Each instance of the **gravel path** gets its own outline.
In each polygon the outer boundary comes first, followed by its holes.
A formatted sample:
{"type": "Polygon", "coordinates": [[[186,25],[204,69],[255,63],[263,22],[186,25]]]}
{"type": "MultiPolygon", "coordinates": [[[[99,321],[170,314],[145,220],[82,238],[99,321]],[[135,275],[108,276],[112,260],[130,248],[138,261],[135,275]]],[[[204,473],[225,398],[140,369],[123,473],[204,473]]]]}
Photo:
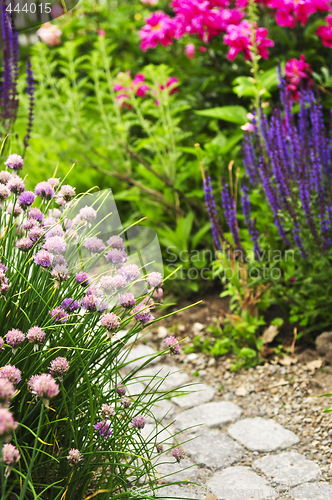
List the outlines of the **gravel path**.
{"type": "MultiPolygon", "coordinates": [[[[163,427],[170,426],[162,437],[174,432],[187,456],[179,466],[171,455],[167,464],[164,455],[156,461],[156,469],[165,482],[181,481],[181,486],[171,486],[161,490],[161,498],[185,497],[212,500],[268,499],[279,498],[290,500],[332,500],[332,487],[329,483],[332,479],[332,431],[331,416],[320,413],[330,402],[312,397],[308,383],[314,372],[305,366],[282,366],[268,364],[236,374],[231,373],[226,362],[218,375],[213,362],[205,360],[206,369],[192,364],[200,356],[188,355],[180,359],[165,357],[155,360],[137,374],[136,394],[147,384],[149,375],[157,375],[162,382],[161,390],[171,390],[184,384],[196,384],[186,388],[197,392],[165,401],[153,412],[163,427]],[[185,481],[192,481],[201,486],[185,485],[185,481]]],[[[157,351],[151,345],[140,343],[132,349],[131,358],[154,355],[157,351]]],[[[146,435],[155,431],[152,418],[145,431],[146,435]]],[[[327,392],[321,383],[320,393],[327,392]]]]}

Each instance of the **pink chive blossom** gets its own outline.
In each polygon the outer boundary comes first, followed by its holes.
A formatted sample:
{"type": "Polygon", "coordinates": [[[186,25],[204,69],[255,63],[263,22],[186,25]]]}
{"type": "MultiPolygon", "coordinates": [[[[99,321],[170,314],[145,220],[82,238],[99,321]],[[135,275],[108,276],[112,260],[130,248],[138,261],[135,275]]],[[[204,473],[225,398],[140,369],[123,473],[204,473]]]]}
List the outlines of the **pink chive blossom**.
{"type": "Polygon", "coordinates": [[[0,187],[0,202],[4,202],[10,195],[11,194],[9,190],[5,185],[1,184],[0,187]]]}
{"type": "Polygon", "coordinates": [[[156,446],[156,450],[158,454],[159,452],[159,454],[163,452],[164,448],[163,449],[163,444],[161,443],[157,443],[156,446]]]}
{"type": "Polygon", "coordinates": [[[28,236],[32,242],[36,242],[40,240],[44,235],[45,234],[43,229],[39,227],[34,227],[28,232],[28,236]]]}
{"type": "Polygon", "coordinates": [[[129,292],[125,292],[120,296],[118,304],[126,308],[129,308],[134,306],[135,304],[135,298],[133,294],[129,292]]]}
{"type": "MultiPolygon", "coordinates": [[[[155,288],[153,292],[152,297],[160,302],[162,302],[163,298],[163,289],[161,288],[155,288]]],[[[149,290],[148,292],[150,293],[151,291],[149,290]]]]}
{"type": "Polygon", "coordinates": [[[6,365],[0,369],[0,378],[4,378],[9,380],[9,381],[15,385],[19,383],[21,380],[21,373],[19,369],[12,365],[8,364],[9,365],[6,365]]]}
{"type": "Polygon", "coordinates": [[[172,336],[168,336],[170,337],[165,338],[164,342],[166,347],[170,349],[170,353],[173,354],[180,354],[180,348],[178,342],[176,338],[172,336]]]}
{"type": "Polygon", "coordinates": [[[32,247],[34,243],[33,242],[30,238],[26,237],[19,239],[15,244],[16,247],[20,250],[24,252],[25,252],[29,251],[32,247]]]}
{"type": "Polygon", "coordinates": [[[54,190],[50,184],[46,181],[42,181],[35,186],[35,194],[40,197],[44,200],[49,200],[55,197],[55,193],[54,190]]]}
{"type": "Polygon", "coordinates": [[[94,296],[99,298],[103,296],[103,292],[100,289],[96,284],[92,284],[87,288],[86,293],[88,295],[94,295],[94,296]]]}
{"type": "Polygon", "coordinates": [[[128,257],[125,251],[120,249],[115,248],[111,248],[105,255],[106,261],[110,261],[114,264],[121,263],[125,263],[128,258],[128,257]]]}
{"type": "Polygon", "coordinates": [[[43,374],[31,377],[30,379],[30,383],[29,387],[31,388],[31,392],[38,397],[42,398],[45,405],[47,408],[49,405],[49,400],[59,394],[60,390],[58,385],[50,374],[43,373],[43,374]]]}
{"type": "Polygon", "coordinates": [[[58,178],[50,178],[46,181],[52,186],[53,189],[57,189],[58,188],[60,183],[60,179],[58,178]]]}
{"type": "Polygon", "coordinates": [[[10,399],[14,397],[17,391],[16,391],[12,382],[6,378],[0,378],[0,407],[8,407],[8,406],[10,399]]]}
{"type": "Polygon", "coordinates": [[[45,243],[44,242],[43,248],[49,252],[60,254],[64,253],[67,247],[67,244],[61,236],[53,236],[49,238],[48,238],[45,243]]]}
{"type": "Polygon", "coordinates": [[[12,414],[8,409],[4,408],[0,408],[0,437],[2,438],[6,438],[17,428],[18,424],[15,422],[12,414]]]}
{"type": "Polygon", "coordinates": [[[305,62],[305,56],[302,54],[300,57],[300,61],[294,58],[286,62],[285,69],[285,75],[287,84],[286,87],[288,91],[289,91],[294,102],[298,101],[299,97],[299,89],[307,90],[313,87],[312,70],[309,64],[305,62]]]}
{"type": "Polygon", "coordinates": [[[188,43],[185,48],[185,52],[189,59],[193,59],[195,52],[195,45],[192,43],[188,43]]]}
{"type": "Polygon", "coordinates": [[[121,397],[120,402],[121,406],[125,409],[130,407],[132,403],[131,399],[128,397],[121,397]]]}
{"type": "Polygon", "coordinates": [[[144,325],[153,320],[154,316],[152,315],[150,310],[144,303],[140,303],[134,308],[132,312],[136,320],[141,322],[144,325]]]}
{"type": "Polygon", "coordinates": [[[186,456],[183,450],[179,447],[177,448],[172,449],[172,454],[174,458],[175,458],[178,463],[180,463],[180,461],[186,457],[186,456]]]}
{"type": "Polygon", "coordinates": [[[62,323],[68,321],[69,318],[67,313],[60,307],[58,306],[49,312],[49,313],[55,322],[60,322],[62,323]]]}
{"type": "Polygon", "coordinates": [[[0,338],[0,351],[3,350],[4,346],[4,342],[5,343],[3,338],[1,336],[0,338]]]}
{"type": "Polygon", "coordinates": [[[32,205],[35,200],[35,194],[32,192],[30,191],[26,191],[22,193],[19,198],[18,201],[21,207],[25,210],[32,205]]]}
{"type": "Polygon", "coordinates": [[[35,227],[39,227],[39,222],[36,220],[32,218],[29,218],[25,220],[21,227],[22,227],[23,230],[27,230],[28,231],[35,227]]]}
{"type": "Polygon", "coordinates": [[[56,264],[53,268],[51,272],[52,277],[54,277],[57,281],[61,281],[64,282],[70,279],[70,275],[66,266],[67,265],[64,265],[56,264]]]}
{"type": "Polygon", "coordinates": [[[159,11],[154,13],[149,17],[145,19],[146,24],[138,33],[140,37],[141,41],[140,47],[144,51],[150,48],[156,48],[159,43],[165,46],[173,43],[172,39],[175,34],[175,28],[173,20],[167,15],[163,11],[159,11]]]}
{"type": "Polygon", "coordinates": [[[133,418],[131,423],[130,426],[134,428],[136,428],[140,431],[144,428],[146,423],[146,419],[144,416],[140,415],[138,416],[133,418]]]}
{"type": "Polygon", "coordinates": [[[105,438],[109,437],[112,433],[112,430],[109,422],[103,420],[103,421],[100,422],[94,425],[93,424],[94,429],[98,431],[101,437],[105,438]]]}
{"type": "Polygon", "coordinates": [[[90,222],[96,219],[97,215],[97,213],[92,207],[86,206],[80,210],[79,214],[81,218],[82,219],[86,221],[90,222]]]}
{"type": "Polygon", "coordinates": [[[21,170],[23,167],[24,160],[23,159],[20,155],[15,154],[11,154],[7,159],[5,163],[4,163],[7,167],[13,169],[11,170],[17,171],[21,170]]]}
{"type": "Polygon", "coordinates": [[[121,320],[118,316],[113,313],[106,313],[101,319],[101,325],[105,328],[106,328],[108,332],[116,331],[120,326],[121,322],[121,320]]]}
{"type": "Polygon", "coordinates": [[[2,460],[6,465],[10,467],[11,466],[18,462],[21,457],[19,450],[13,445],[9,443],[3,445],[2,452],[2,460]]]}
{"type": "Polygon", "coordinates": [[[111,406],[107,404],[103,404],[101,408],[100,414],[103,419],[108,420],[115,415],[115,411],[111,406]]]}
{"type": "Polygon", "coordinates": [[[126,281],[125,277],[119,274],[116,274],[112,277],[106,276],[101,278],[100,281],[100,288],[104,290],[105,291],[114,290],[118,290],[126,286],[126,281]]]}
{"type": "Polygon", "coordinates": [[[59,192],[59,197],[63,199],[66,202],[68,202],[72,200],[75,196],[75,188],[69,185],[62,185],[59,192]]]}
{"type": "Polygon", "coordinates": [[[10,345],[15,349],[22,343],[24,342],[25,338],[25,337],[24,333],[17,329],[12,329],[5,335],[6,343],[10,345]]]}
{"type": "Polygon", "coordinates": [[[46,336],[45,332],[39,327],[38,326],[34,326],[28,330],[27,335],[26,334],[28,341],[32,344],[33,344],[34,351],[37,351],[39,349],[39,345],[45,342],[45,338],[46,336]]]}
{"type": "Polygon", "coordinates": [[[42,220],[42,226],[46,229],[51,228],[51,227],[56,225],[57,224],[57,220],[53,217],[52,217],[49,216],[42,220]]]}
{"type": "Polygon", "coordinates": [[[123,239],[119,236],[118,235],[114,235],[109,238],[106,243],[108,245],[106,246],[111,246],[112,248],[123,249],[124,247],[123,239]]]}
{"type": "Polygon", "coordinates": [[[50,229],[49,229],[45,232],[45,236],[46,240],[47,240],[56,236],[59,237],[63,238],[65,233],[63,229],[60,224],[58,224],[50,229]]]}
{"type": "MultiPolygon", "coordinates": [[[[224,37],[224,43],[230,47],[230,48],[227,54],[228,59],[234,60],[240,52],[244,52],[244,58],[247,60],[252,58],[252,54],[250,50],[251,43],[252,27],[248,21],[244,20],[238,25],[229,25],[227,28],[227,33],[224,37]]],[[[274,42],[266,37],[268,33],[267,28],[256,28],[256,44],[259,55],[264,59],[268,58],[268,47],[274,46],[274,42]]]]}
{"type": "Polygon", "coordinates": [[[106,247],[102,239],[101,239],[97,237],[89,237],[91,238],[87,238],[83,245],[85,248],[94,253],[100,252],[104,251],[106,247]]]}
{"type": "Polygon", "coordinates": [[[3,184],[7,184],[10,179],[12,178],[12,174],[9,174],[11,173],[5,170],[1,170],[3,171],[0,171],[0,183],[3,184]]]}
{"type": "Polygon", "coordinates": [[[34,256],[34,260],[36,264],[46,268],[50,267],[52,263],[53,257],[47,250],[41,250],[34,256]]]}
{"type": "Polygon", "coordinates": [[[147,276],[146,280],[149,286],[155,288],[159,287],[162,284],[163,280],[161,273],[157,272],[152,272],[147,276]]]}
{"type": "Polygon", "coordinates": [[[92,295],[88,295],[82,299],[81,304],[83,308],[91,312],[93,312],[97,310],[98,304],[98,298],[95,296],[91,294],[92,295]]]}
{"type": "Polygon", "coordinates": [[[63,380],[63,376],[67,374],[69,370],[69,364],[66,358],[64,357],[58,357],[53,360],[52,361],[50,365],[49,370],[52,375],[58,376],[59,380],[61,381],[63,380]]]}
{"type": "Polygon", "coordinates": [[[51,209],[53,210],[49,210],[49,216],[54,218],[58,220],[62,217],[62,213],[59,209],[55,208],[51,209]]]}
{"type": "Polygon", "coordinates": [[[34,207],[30,209],[29,213],[29,217],[38,221],[42,221],[44,217],[44,215],[42,211],[36,207],[34,207]]]}
{"type": "Polygon", "coordinates": [[[89,285],[91,282],[91,280],[86,272],[82,271],[81,271],[75,275],[75,278],[77,282],[78,283],[85,287],[89,285]]]}
{"type": "Polygon", "coordinates": [[[116,391],[119,396],[121,397],[125,395],[126,393],[126,388],[123,386],[117,385],[116,391]]]}
{"type": "Polygon", "coordinates": [[[81,454],[78,449],[72,448],[69,452],[67,459],[69,463],[70,466],[74,466],[78,464],[82,459],[83,458],[81,454]]]}
{"type": "Polygon", "coordinates": [[[327,25],[321,26],[316,30],[316,34],[322,38],[322,44],[328,48],[332,48],[332,15],[328,15],[325,20],[329,24],[327,25]]]}
{"type": "Polygon", "coordinates": [[[16,202],[15,207],[12,202],[8,204],[7,211],[7,212],[10,216],[12,213],[14,217],[17,217],[23,213],[23,211],[21,207],[16,202]]]}
{"type": "Polygon", "coordinates": [[[19,195],[25,191],[25,186],[21,178],[17,176],[13,177],[12,178],[7,184],[8,189],[13,193],[17,195],[19,195]]]}
{"type": "Polygon", "coordinates": [[[129,281],[133,281],[135,280],[140,276],[141,272],[136,264],[130,264],[120,268],[118,272],[125,278],[129,280],[129,281]]]}

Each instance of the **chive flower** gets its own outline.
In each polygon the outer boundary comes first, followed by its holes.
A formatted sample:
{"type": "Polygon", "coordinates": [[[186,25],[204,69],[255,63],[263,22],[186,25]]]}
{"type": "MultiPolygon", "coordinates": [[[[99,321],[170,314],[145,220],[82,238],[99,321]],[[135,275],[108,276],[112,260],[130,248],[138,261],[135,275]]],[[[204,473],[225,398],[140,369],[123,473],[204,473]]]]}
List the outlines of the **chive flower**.
{"type": "Polygon", "coordinates": [[[18,424],[15,422],[12,414],[8,409],[4,408],[0,408],[0,438],[5,439],[7,439],[10,434],[16,429],[18,424]]]}
{"type": "Polygon", "coordinates": [[[14,397],[17,391],[16,391],[12,382],[6,378],[0,378],[0,407],[8,407],[8,406],[10,399],[14,397]]]}
{"type": "Polygon", "coordinates": [[[170,349],[170,353],[172,354],[176,354],[176,355],[180,354],[180,348],[177,339],[173,336],[168,336],[170,337],[166,337],[164,341],[166,347],[170,349]]]}
{"type": "Polygon", "coordinates": [[[110,436],[112,433],[112,431],[111,426],[109,422],[103,420],[103,421],[93,425],[94,429],[98,431],[101,437],[105,438],[110,436]]]}
{"type": "Polygon", "coordinates": [[[171,452],[173,456],[176,460],[179,464],[180,462],[180,461],[186,457],[186,456],[183,450],[179,447],[172,449],[172,452],[171,452]]]}
{"type": "Polygon", "coordinates": [[[29,386],[31,390],[31,392],[42,399],[44,404],[48,409],[49,405],[49,400],[59,394],[60,390],[58,385],[50,374],[43,373],[43,374],[31,377],[29,382],[30,382],[29,386]]]}
{"type": "Polygon", "coordinates": [[[135,298],[133,294],[129,292],[125,292],[120,296],[118,304],[124,307],[125,308],[129,308],[134,306],[135,304],[135,298]]]}
{"type": "Polygon", "coordinates": [[[136,428],[140,431],[145,427],[146,421],[145,417],[141,415],[138,416],[133,418],[131,423],[130,426],[134,428],[136,428]]]}
{"type": "Polygon", "coordinates": [[[4,163],[7,167],[13,169],[11,170],[17,171],[21,170],[23,167],[24,160],[23,159],[20,155],[15,154],[11,154],[4,163]]]}
{"type": "Polygon", "coordinates": [[[9,331],[8,332],[5,337],[6,341],[6,343],[12,346],[14,352],[19,345],[24,342],[25,338],[25,337],[24,333],[17,329],[13,329],[9,331]]]}
{"type": "Polygon", "coordinates": [[[78,449],[72,448],[69,452],[67,458],[70,466],[74,466],[78,464],[82,459],[83,458],[81,454],[78,449]]]}
{"type": "Polygon", "coordinates": [[[15,385],[19,383],[21,379],[21,373],[19,369],[12,365],[9,364],[4,366],[0,369],[0,379],[5,378],[3,379],[8,379],[9,381],[15,385]]]}
{"type": "Polygon", "coordinates": [[[45,338],[46,334],[45,333],[40,327],[36,326],[34,326],[28,330],[27,335],[26,335],[28,340],[33,346],[34,351],[36,351],[39,349],[39,345],[45,342],[45,338]]]}

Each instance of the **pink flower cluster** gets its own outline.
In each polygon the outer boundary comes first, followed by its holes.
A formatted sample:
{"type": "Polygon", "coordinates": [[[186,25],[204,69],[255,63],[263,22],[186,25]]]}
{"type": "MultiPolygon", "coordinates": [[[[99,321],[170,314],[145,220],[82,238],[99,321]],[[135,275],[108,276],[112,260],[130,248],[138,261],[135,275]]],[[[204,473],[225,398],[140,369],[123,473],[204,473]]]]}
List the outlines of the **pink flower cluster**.
{"type": "Polygon", "coordinates": [[[321,37],[323,45],[327,47],[332,48],[332,15],[328,15],[326,18],[328,25],[321,26],[316,30],[317,35],[321,37]]]}
{"type": "Polygon", "coordinates": [[[313,86],[312,75],[312,70],[309,64],[305,62],[305,56],[302,54],[300,57],[300,61],[294,58],[286,62],[285,69],[285,75],[287,84],[286,89],[290,92],[293,101],[298,101],[299,97],[299,89],[305,90],[313,86]]]}
{"type": "MultiPolygon", "coordinates": [[[[230,47],[230,48],[227,54],[228,59],[234,60],[239,53],[243,52],[246,60],[250,59],[252,55],[250,48],[252,44],[252,26],[248,21],[244,20],[238,25],[230,25],[227,29],[227,33],[224,37],[224,43],[230,47]]],[[[256,28],[255,35],[256,46],[259,54],[262,58],[267,59],[268,57],[268,47],[274,46],[274,42],[270,39],[266,38],[268,33],[267,28],[256,28]]]]}
{"type": "Polygon", "coordinates": [[[308,22],[308,17],[318,11],[327,11],[331,10],[331,6],[327,0],[270,0],[267,4],[268,7],[272,9],[276,9],[276,23],[281,26],[292,28],[299,22],[304,25],[308,22]]]}

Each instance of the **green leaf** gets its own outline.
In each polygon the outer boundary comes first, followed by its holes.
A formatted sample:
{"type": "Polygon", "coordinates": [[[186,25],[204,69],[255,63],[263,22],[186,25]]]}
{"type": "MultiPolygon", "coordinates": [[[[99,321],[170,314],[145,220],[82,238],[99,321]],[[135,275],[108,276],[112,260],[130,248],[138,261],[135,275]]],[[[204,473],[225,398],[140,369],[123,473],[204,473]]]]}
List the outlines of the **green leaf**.
{"type": "Polygon", "coordinates": [[[209,118],[219,119],[234,123],[241,125],[245,124],[247,121],[247,111],[244,107],[240,106],[225,106],[219,107],[203,110],[197,111],[195,113],[200,116],[211,117],[209,118]]]}

